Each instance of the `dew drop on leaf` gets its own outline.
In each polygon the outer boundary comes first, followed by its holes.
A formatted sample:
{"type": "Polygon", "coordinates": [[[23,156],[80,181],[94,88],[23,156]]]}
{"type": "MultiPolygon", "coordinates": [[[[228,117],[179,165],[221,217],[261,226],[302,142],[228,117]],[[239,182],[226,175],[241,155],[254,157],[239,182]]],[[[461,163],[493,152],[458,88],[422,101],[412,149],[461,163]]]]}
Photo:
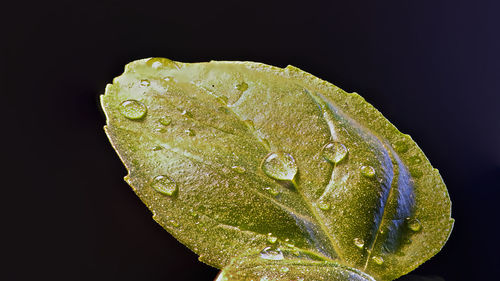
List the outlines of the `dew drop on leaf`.
{"type": "Polygon", "coordinates": [[[298,170],[296,163],[294,159],[290,154],[281,152],[272,152],[265,157],[262,163],[261,167],[264,173],[268,176],[274,179],[281,180],[293,180],[298,170]]]}
{"type": "Polygon", "coordinates": [[[376,264],[381,265],[382,265],[384,261],[382,257],[378,256],[373,256],[372,259],[376,264]]]}
{"type": "Polygon", "coordinates": [[[146,79],[144,79],[140,81],[140,86],[143,87],[148,87],[150,85],[150,81],[146,79]]]}
{"type": "Polygon", "coordinates": [[[417,219],[413,219],[407,218],[407,225],[409,229],[415,232],[417,232],[421,230],[422,226],[419,220],[417,219]]]}
{"type": "Polygon", "coordinates": [[[284,256],[281,250],[278,248],[273,249],[272,247],[266,247],[260,252],[260,256],[262,259],[271,260],[283,260],[284,258],[284,256]]]}
{"type": "Polygon", "coordinates": [[[322,150],[323,154],[323,157],[327,160],[335,164],[339,162],[343,159],[344,159],[347,154],[348,151],[344,144],[343,144],[339,142],[330,142],[323,146],[322,150]]]}
{"type": "Polygon", "coordinates": [[[373,167],[369,166],[362,166],[361,169],[361,174],[366,177],[369,178],[370,178],[374,177],[375,173],[375,169],[373,167]]]}
{"type": "Polygon", "coordinates": [[[159,175],[153,179],[152,186],[155,190],[162,194],[169,196],[172,196],[177,190],[177,185],[172,179],[165,175],[159,175]]]}
{"type": "Polygon", "coordinates": [[[361,249],[364,247],[364,240],[360,238],[354,238],[354,240],[353,240],[356,247],[357,247],[361,249]]]}
{"type": "Polygon", "coordinates": [[[164,116],[162,117],[158,120],[161,125],[167,126],[171,124],[172,120],[169,116],[164,116]]]}
{"type": "Polygon", "coordinates": [[[119,109],[120,113],[125,117],[132,120],[137,120],[141,119],[146,115],[147,111],[147,107],[142,103],[136,100],[126,100],[121,103],[119,109]]]}

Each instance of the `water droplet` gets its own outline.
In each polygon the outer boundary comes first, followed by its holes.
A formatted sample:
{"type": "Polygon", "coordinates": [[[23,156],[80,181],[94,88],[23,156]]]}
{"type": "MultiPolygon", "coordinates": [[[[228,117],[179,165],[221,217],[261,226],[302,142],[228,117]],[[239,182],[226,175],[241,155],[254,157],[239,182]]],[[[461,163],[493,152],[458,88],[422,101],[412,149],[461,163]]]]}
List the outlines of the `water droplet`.
{"type": "Polygon", "coordinates": [[[151,149],[154,151],[158,151],[163,149],[163,147],[158,145],[156,146],[155,146],[151,149]]]}
{"type": "Polygon", "coordinates": [[[156,58],[152,58],[147,61],[146,64],[151,67],[155,69],[166,68],[179,68],[177,64],[173,61],[165,58],[161,58],[157,57],[156,58]]]}
{"type": "Polygon", "coordinates": [[[289,269],[288,267],[281,267],[280,270],[280,272],[285,273],[286,273],[290,270],[289,269]]]}
{"type": "Polygon", "coordinates": [[[376,264],[381,265],[382,265],[384,261],[382,257],[378,256],[373,256],[372,259],[376,264]]]}
{"type": "Polygon", "coordinates": [[[179,227],[180,225],[177,221],[173,220],[171,220],[169,221],[170,225],[171,225],[175,227],[179,227]]]}
{"type": "Polygon", "coordinates": [[[190,129],[186,129],[184,132],[188,135],[191,136],[195,136],[195,134],[194,130],[190,129]]]}
{"type": "Polygon", "coordinates": [[[296,163],[294,159],[290,154],[282,152],[274,152],[267,155],[264,159],[261,166],[262,169],[265,174],[270,177],[279,180],[293,180],[298,170],[296,163]]]}
{"type": "Polygon", "coordinates": [[[153,179],[152,186],[155,190],[162,194],[170,196],[174,195],[174,194],[177,190],[177,185],[172,179],[165,175],[159,175],[153,179]]]}
{"type": "Polygon", "coordinates": [[[357,248],[362,249],[364,246],[364,240],[360,238],[354,238],[354,240],[353,240],[356,247],[359,247],[357,248]]]}
{"type": "Polygon", "coordinates": [[[142,87],[148,87],[150,85],[150,81],[146,79],[142,79],[144,80],[141,80],[140,85],[142,87]]]}
{"type": "Polygon", "coordinates": [[[409,229],[415,232],[417,232],[421,230],[422,226],[419,220],[415,218],[413,219],[407,218],[407,225],[409,229]]]}
{"type": "Polygon", "coordinates": [[[284,258],[283,254],[279,248],[272,249],[274,248],[270,247],[266,247],[260,252],[260,256],[262,259],[271,260],[283,260],[284,258]]]}
{"type": "Polygon", "coordinates": [[[137,120],[141,119],[146,115],[147,111],[147,107],[142,103],[136,100],[126,100],[120,104],[119,110],[122,115],[127,118],[133,120],[137,120]]]}
{"type": "Polygon", "coordinates": [[[322,150],[323,154],[323,157],[327,160],[335,164],[339,162],[343,159],[344,159],[347,154],[348,150],[347,149],[342,143],[338,142],[330,142],[323,146],[322,150]]]}
{"type": "Polygon", "coordinates": [[[361,168],[361,172],[363,176],[370,178],[374,177],[375,173],[375,169],[373,167],[369,166],[362,166],[361,168]]]}
{"type": "Polygon", "coordinates": [[[266,187],[265,190],[271,194],[273,196],[277,196],[280,192],[280,191],[272,187],[266,187]]]}
{"type": "Polygon", "coordinates": [[[272,244],[276,243],[277,239],[277,237],[272,236],[272,233],[268,233],[267,241],[272,244]]]}
{"type": "Polygon", "coordinates": [[[319,209],[324,210],[324,211],[329,210],[331,206],[329,205],[331,204],[321,201],[317,204],[319,208],[319,209]]]}
{"type": "Polygon", "coordinates": [[[162,117],[158,120],[160,124],[165,125],[163,126],[167,126],[171,124],[172,120],[169,116],[164,116],[162,117]]]}
{"type": "Polygon", "coordinates": [[[231,169],[236,172],[242,174],[247,170],[244,167],[240,166],[232,166],[231,169]]]}
{"type": "Polygon", "coordinates": [[[237,90],[242,92],[247,90],[248,88],[248,84],[244,82],[242,82],[240,83],[235,86],[237,90]]]}
{"type": "Polygon", "coordinates": [[[165,133],[166,131],[166,129],[164,128],[155,128],[154,131],[160,133],[165,133]]]}

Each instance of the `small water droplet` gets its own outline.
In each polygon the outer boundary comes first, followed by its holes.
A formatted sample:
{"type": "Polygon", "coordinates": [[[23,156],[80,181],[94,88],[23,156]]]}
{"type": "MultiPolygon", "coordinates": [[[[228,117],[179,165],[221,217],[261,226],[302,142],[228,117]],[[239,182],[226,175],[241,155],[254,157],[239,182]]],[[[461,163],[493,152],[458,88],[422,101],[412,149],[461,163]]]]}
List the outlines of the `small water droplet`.
{"type": "Polygon", "coordinates": [[[272,244],[276,243],[277,239],[277,237],[273,236],[272,237],[272,233],[268,233],[267,241],[272,244]]]}
{"type": "Polygon", "coordinates": [[[190,129],[186,129],[184,132],[188,135],[191,136],[195,136],[195,134],[194,130],[190,129]]]}
{"type": "Polygon", "coordinates": [[[125,117],[132,120],[137,120],[141,119],[146,115],[147,111],[147,107],[142,103],[136,100],[126,100],[121,103],[119,109],[120,113],[125,117]]]}
{"type": "Polygon", "coordinates": [[[172,120],[169,116],[164,116],[162,117],[158,120],[160,124],[165,125],[163,126],[167,126],[171,124],[172,120]]]}
{"type": "Polygon", "coordinates": [[[323,146],[322,150],[323,154],[323,157],[327,160],[335,164],[339,162],[343,159],[344,159],[347,154],[348,151],[346,147],[342,143],[338,142],[330,142],[323,146]]]}
{"type": "Polygon", "coordinates": [[[160,133],[165,133],[166,131],[166,129],[164,128],[155,128],[154,131],[160,133]]]}
{"type": "Polygon", "coordinates": [[[271,194],[273,196],[277,196],[280,192],[280,191],[272,187],[266,187],[265,190],[271,194]]]}
{"type": "Polygon", "coordinates": [[[169,59],[156,57],[157,58],[152,58],[147,61],[146,64],[151,67],[155,69],[166,68],[179,68],[177,64],[173,61],[169,59]]]}
{"type": "Polygon", "coordinates": [[[280,270],[280,272],[285,273],[286,273],[290,270],[289,269],[288,267],[281,267],[280,270]]]}
{"type": "Polygon", "coordinates": [[[413,219],[407,218],[407,225],[409,229],[415,232],[417,232],[421,230],[422,226],[419,220],[415,218],[413,219]]]}
{"type": "Polygon", "coordinates": [[[239,83],[235,86],[237,90],[242,92],[247,90],[248,88],[248,84],[244,82],[240,82],[242,83],[239,83]]]}
{"type": "Polygon", "coordinates": [[[364,246],[364,240],[360,238],[354,238],[354,240],[353,240],[356,247],[359,247],[357,248],[362,249],[364,246]]]}
{"type": "Polygon", "coordinates": [[[153,179],[152,186],[155,190],[162,194],[170,196],[174,195],[174,194],[177,190],[177,185],[172,179],[165,175],[159,175],[153,179]]]}
{"type": "Polygon", "coordinates": [[[262,163],[261,167],[264,173],[268,176],[275,179],[280,180],[293,180],[298,170],[298,168],[294,159],[290,154],[282,152],[272,152],[265,157],[262,163]]]}
{"type": "Polygon", "coordinates": [[[279,248],[272,249],[274,248],[270,247],[266,247],[260,252],[260,256],[262,259],[271,260],[283,260],[284,258],[283,254],[279,248]]]}
{"type": "Polygon", "coordinates": [[[373,167],[369,166],[362,166],[361,168],[361,172],[363,176],[370,178],[374,177],[375,175],[375,169],[373,167]]]}
{"type": "Polygon", "coordinates": [[[140,86],[143,87],[148,87],[150,85],[150,81],[146,79],[144,79],[140,81],[140,86]]]}
{"type": "Polygon", "coordinates": [[[384,261],[382,257],[378,256],[373,256],[372,259],[376,264],[381,265],[382,265],[384,261]]]}
{"type": "Polygon", "coordinates": [[[236,172],[241,174],[245,173],[246,169],[244,167],[240,166],[232,166],[231,169],[236,172]]]}
{"type": "Polygon", "coordinates": [[[155,146],[151,149],[154,151],[158,151],[163,149],[163,147],[158,145],[156,146],[155,146]]]}
{"type": "Polygon", "coordinates": [[[331,204],[321,201],[317,204],[319,208],[319,209],[324,210],[324,211],[329,210],[331,206],[329,205],[331,204]]]}

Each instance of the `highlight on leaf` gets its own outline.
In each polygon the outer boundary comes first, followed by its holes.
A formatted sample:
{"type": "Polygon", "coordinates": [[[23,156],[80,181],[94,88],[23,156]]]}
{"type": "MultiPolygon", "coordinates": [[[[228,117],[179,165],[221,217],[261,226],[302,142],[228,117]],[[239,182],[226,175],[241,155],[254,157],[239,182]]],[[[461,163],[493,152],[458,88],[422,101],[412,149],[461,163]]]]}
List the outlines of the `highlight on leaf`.
{"type": "Polygon", "coordinates": [[[447,240],[453,227],[450,199],[442,178],[410,136],[401,133],[374,108],[356,93],[350,93],[290,65],[283,69],[259,63],[219,61],[203,63],[181,63],[162,58],[136,60],[127,65],[124,73],[108,85],[100,100],[107,119],[105,129],[110,141],[128,170],[125,179],[153,214],[153,218],[183,244],[199,255],[199,260],[222,270],[217,280],[289,280],[388,281],[410,272],[438,252],[447,240]]]}

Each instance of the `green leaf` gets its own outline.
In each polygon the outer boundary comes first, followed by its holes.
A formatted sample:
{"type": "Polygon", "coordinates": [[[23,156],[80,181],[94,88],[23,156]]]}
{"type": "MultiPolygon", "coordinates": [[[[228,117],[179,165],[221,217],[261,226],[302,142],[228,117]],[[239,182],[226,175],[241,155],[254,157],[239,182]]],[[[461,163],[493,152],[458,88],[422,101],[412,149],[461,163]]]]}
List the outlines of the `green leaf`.
{"type": "MultiPolygon", "coordinates": [[[[451,203],[443,180],[409,136],[401,133],[375,109],[356,93],[348,93],[333,85],[291,66],[282,69],[258,63],[237,62],[182,63],[160,58],[137,60],[127,65],[124,73],[108,85],[101,101],[107,118],[106,133],[130,173],[124,178],[153,213],[153,218],[181,242],[200,256],[200,260],[234,275],[234,263],[258,265],[260,269],[247,273],[253,276],[276,266],[247,253],[257,253],[270,246],[291,248],[314,257],[315,262],[296,258],[290,275],[307,267],[315,273],[310,276],[347,276],[352,272],[365,272],[377,280],[392,280],[412,270],[435,254],[442,248],[452,229],[451,203]]],[[[233,280],[243,280],[241,274],[233,280]]]]}

